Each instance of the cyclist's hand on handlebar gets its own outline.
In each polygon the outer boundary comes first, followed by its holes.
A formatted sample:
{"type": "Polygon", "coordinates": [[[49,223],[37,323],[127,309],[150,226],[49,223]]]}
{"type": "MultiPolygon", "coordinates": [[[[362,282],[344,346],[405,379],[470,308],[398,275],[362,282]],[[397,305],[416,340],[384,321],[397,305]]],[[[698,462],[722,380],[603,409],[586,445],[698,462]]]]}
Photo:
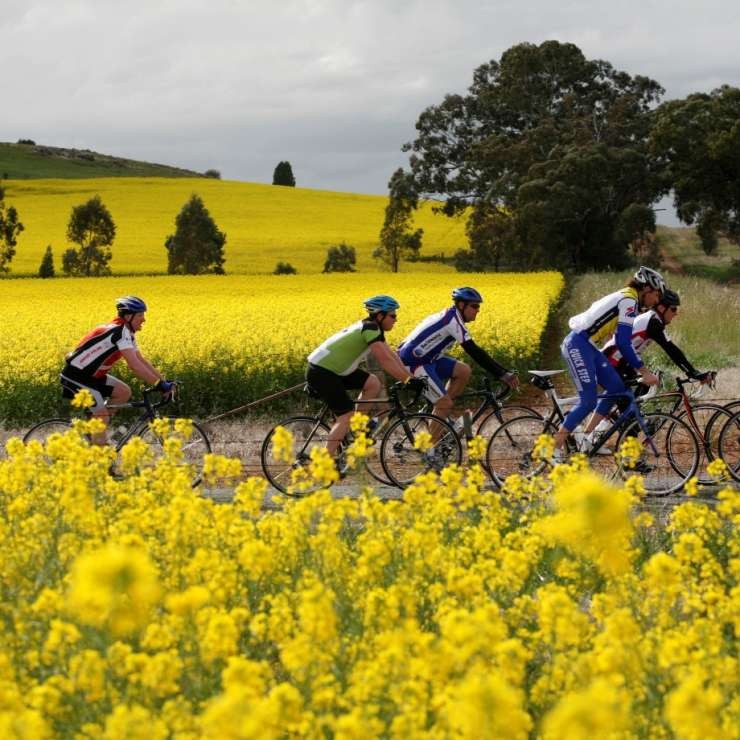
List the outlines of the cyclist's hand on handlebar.
{"type": "Polygon", "coordinates": [[[517,390],[520,386],[520,382],[518,377],[515,372],[508,372],[502,376],[501,380],[513,390],[517,390]]]}
{"type": "Polygon", "coordinates": [[[155,388],[165,396],[173,397],[177,386],[176,382],[162,379],[156,384],[155,388]]]}
{"type": "Polygon", "coordinates": [[[647,385],[659,385],[660,381],[659,376],[655,374],[647,368],[643,367],[640,372],[640,382],[647,385]]]}

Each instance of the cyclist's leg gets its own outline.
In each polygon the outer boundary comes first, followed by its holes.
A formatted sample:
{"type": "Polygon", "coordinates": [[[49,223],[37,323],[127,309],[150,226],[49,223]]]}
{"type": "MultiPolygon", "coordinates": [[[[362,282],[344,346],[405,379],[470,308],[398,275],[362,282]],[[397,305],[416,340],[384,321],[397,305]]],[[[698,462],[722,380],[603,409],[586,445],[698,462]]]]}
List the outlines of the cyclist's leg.
{"type": "Polygon", "coordinates": [[[447,357],[442,357],[437,360],[435,364],[437,375],[443,380],[447,380],[446,393],[444,397],[437,402],[434,410],[435,414],[444,418],[448,417],[452,409],[455,399],[464,391],[471,376],[471,370],[470,366],[463,362],[447,357]]]}
{"type": "MultiPolygon", "coordinates": [[[[626,387],[622,379],[616,369],[610,364],[602,352],[603,360],[597,357],[596,366],[596,377],[598,384],[602,386],[608,393],[618,393],[626,391],[626,387]]],[[[607,416],[609,412],[616,402],[615,398],[604,398],[599,400],[594,413],[588,423],[584,431],[588,433],[594,430],[599,423],[607,416]]]]}
{"type": "MultiPolygon", "coordinates": [[[[94,401],[94,405],[90,408],[90,412],[93,416],[102,420],[104,424],[108,425],[108,411],[105,405],[105,399],[110,396],[112,389],[103,380],[91,379],[82,380],[69,377],[61,373],[60,380],[64,398],[73,398],[79,390],[85,390],[90,393],[94,401]]],[[[106,431],[89,436],[92,444],[103,445],[107,443],[106,431]]]]}
{"type": "Polygon", "coordinates": [[[603,356],[586,338],[572,331],[564,340],[561,346],[561,352],[579,395],[579,403],[570,410],[555,437],[555,449],[561,449],[570,433],[577,427],[596,406],[597,400],[596,361],[596,353],[603,356]]]}

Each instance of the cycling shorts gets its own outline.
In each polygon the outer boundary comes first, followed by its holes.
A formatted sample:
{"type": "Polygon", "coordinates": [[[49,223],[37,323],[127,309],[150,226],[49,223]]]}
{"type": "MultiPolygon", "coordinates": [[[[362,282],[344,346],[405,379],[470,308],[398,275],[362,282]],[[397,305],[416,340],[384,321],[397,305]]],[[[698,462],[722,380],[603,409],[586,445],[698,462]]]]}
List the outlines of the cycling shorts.
{"type": "Polygon", "coordinates": [[[79,390],[88,390],[95,400],[95,404],[89,411],[95,413],[105,408],[105,400],[111,396],[116,382],[121,382],[111,375],[107,375],[101,378],[71,378],[63,372],[60,375],[60,383],[62,387],[62,394],[64,398],[72,399],[79,390]]]}
{"type": "Polygon", "coordinates": [[[435,403],[446,394],[446,387],[447,383],[452,377],[457,360],[446,356],[442,356],[433,362],[426,364],[408,368],[410,373],[417,377],[427,379],[427,388],[425,391],[425,396],[431,403],[435,403]]]}
{"type": "Polygon", "coordinates": [[[348,394],[347,390],[362,390],[369,376],[368,371],[358,368],[348,375],[343,376],[321,367],[309,363],[305,376],[307,383],[325,403],[337,417],[355,409],[355,403],[348,394]]]}

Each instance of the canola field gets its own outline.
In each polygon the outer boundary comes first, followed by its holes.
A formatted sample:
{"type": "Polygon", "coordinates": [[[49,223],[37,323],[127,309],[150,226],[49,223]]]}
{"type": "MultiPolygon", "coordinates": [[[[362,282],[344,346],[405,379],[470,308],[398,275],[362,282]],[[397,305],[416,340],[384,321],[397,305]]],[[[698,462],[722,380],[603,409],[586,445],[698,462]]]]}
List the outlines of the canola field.
{"type": "MultiPolygon", "coordinates": [[[[65,355],[88,330],[115,317],[114,302],[118,296],[133,293],[148,301],[147,321],[137,338],[141,352],[168,376],[184,382],[184,411],[195,416],[232,408],[301,382],[308,353],[327,337],[363,316],[362,299],[377,293],[390,293],[401,302],[398,324],[387,339],[395,347],[422,318],[449,305],[451,289],[457,285],[474,284],[486,298],[478,319],[469,328],[478,343],[503,362],[521,369],[536,363],[547,318],[563,287],[563,275],[553,273],[493,274],[390,273],[275,276],[140,277],[43,280],[25,279],[3,281],[0,293],[0,344],[3,360],[0,364],[0,420],[10,423],[42,418],[65,408],[59,394],[58,377],[65,355]]],[[[112,373],[128,380],[123,362],[112,373]]]]}
{"type": "MultiPolygon", "coordinates": [[[[737,738],[740,725],[737,638],[739,628],[740,493],[727,488],[713,506],[689,501],[671,510],[664,523],[639,510],[641,487],[637,476],[616,489],[575,462],[527,484],[512,478],[500,496],[484,489],[482,468],[453,468],[419,477],[399,501],[384,502],[367,491],[358,499],[333,499],[328,489],[264,512],[265,481],[253,478],[238,485],[233,504],[217,504],[194,493],[179,462],[180,438],[167,439],[164,458],[153,468],[141,439],[124,447],[122,479],[107,474],[115,452],[86,444],[84,427],[41,446],[10,439],[7,460],[0,461],[0,686],[0,726],[8,737],[144,738],[148,740],[258,738],[503,738],[512,739],[665,738],[715,740],[737,738]]],[[[213,483],[239,476],[240,462],[212,456],[206,464],[213,483]]]]}
{"type": "MultiPolygon", "coordinates": [[[[219,228],[227,234],[225,270],[232,274],[272,273],[278,261],[288,261],[301,273],[321,273],[328,247],[344,241],[356,248],[358,271],[377,270],[379,265],[371,256],[382,226],[387,197],[204,179],[140,178],[105,178],[85,180],[45,180],[3,181],[6,204],[15,206],[25,227],[18,240],[17,253],[11,265],[13,275],[36,275],[47,244],[52,244],[57,273],[61,275],[61,255],[72,245],[66,242],[66,230],[72,208],[99,194],[117,225],[111,268],[114,274],[167,273],[165,239],[174,232],[176,215],[194,192],[200,195],[219,228]]],[[[464,219],[452,219],[432,212],[432,204],[424,203],[416,214],[416,226],[424,229],[422,255],[445,253],[448,257],[467,245],[464,219]]],[[[403,271],[452,270],[440,264],[403,263],[403,271]]]]}

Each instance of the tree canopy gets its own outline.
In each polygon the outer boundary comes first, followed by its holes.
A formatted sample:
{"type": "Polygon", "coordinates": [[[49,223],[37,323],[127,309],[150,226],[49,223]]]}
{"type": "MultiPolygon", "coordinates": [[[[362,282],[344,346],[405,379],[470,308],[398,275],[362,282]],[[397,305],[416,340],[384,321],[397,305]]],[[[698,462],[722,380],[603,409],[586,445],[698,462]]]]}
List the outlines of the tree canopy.
{"type": "Polygon", "coordinates": [[[224,274],[224,247],[227,235],[218,229],[203,201],[197,194],[193,194],[182,208],[175,220],[175,233],[167,237],[165,244],[168,254],[168,274],[204,274],[209,273],[224,274]]]}
{"type": "Polygon", "coordinates": [[[17,243],[17,237],[24,229],[23,224],[19,221],[17,210],[12,206],[6,207],[4,201],[5,193],[4,189],[0,186],[0,273],[4,273],[9,271],[9,264],[15,254],[15,247],[17,243]]]}
{"type": "Polygon", "coordinates": [[[695,224],[705,250],[710,254],[716,246],[718,234],[740,243],[740,91],[737,87],[723,86],[709,94],[699,93],[690,95],[685,99],[666,102],[657,111],[651,138],[653,152],[666,169],[666,181],[673,188],[675,206],[679,218],[687,224],[695,224]]]}
{"type": "Polygon", "coordinates": [[[273,178],[273,185],[277,185],[295,187],[296,182],[290,162],[286,161],[279,162],[274,171],[273,178]]]}
{"type": "Polygon", "coordinates": [[[389,183],[389,200],[385,210],[384,223],[380,233],[380,243],[373,253],[373,257],[386,264],[393,272],[397,272],[402,259],[418,255],[421,245],[423,229],[412,230],[413,213],[419,205],[412,177],[401,168],[394,172],[389,183]]]}
{"type": "Polygon", "coordinates": [[[80,276],[101,276],[110,274],[109,262],[112,256],[111,246],[116,235],[116,227],[111,214],[98,194],[83,204],[73,207],[67,229],[67,240],[79,245],[78,249],[68,249],[63,256],[63,270],[66,274],[80,276]]]}
{"type": "Polygon", "coordinates": [[[628,243],[621,240],[625,229],[618,229],[626,210],[638,205],[646,208],[659,197],[665,183],[648,150],[653,108],[664,91],[657,82],[639,75],[632,77],[602,60],[587,60],[575,44],[547,41],[539,45],[524,43],[510,48],[500,57],[477,68],[467,95],[447,95],[441,104],[427,108],[417,120],[417,138],[407,145],[415,189],[421,195],[444,199],[443,211],[452,216],[472,207],[494,212],[502,206],[514,221],[505,225],[506,244],[490,242],[502,266],[526,268],[549,266],[579,269],[619,267],[627,261],[628,243]]]}

